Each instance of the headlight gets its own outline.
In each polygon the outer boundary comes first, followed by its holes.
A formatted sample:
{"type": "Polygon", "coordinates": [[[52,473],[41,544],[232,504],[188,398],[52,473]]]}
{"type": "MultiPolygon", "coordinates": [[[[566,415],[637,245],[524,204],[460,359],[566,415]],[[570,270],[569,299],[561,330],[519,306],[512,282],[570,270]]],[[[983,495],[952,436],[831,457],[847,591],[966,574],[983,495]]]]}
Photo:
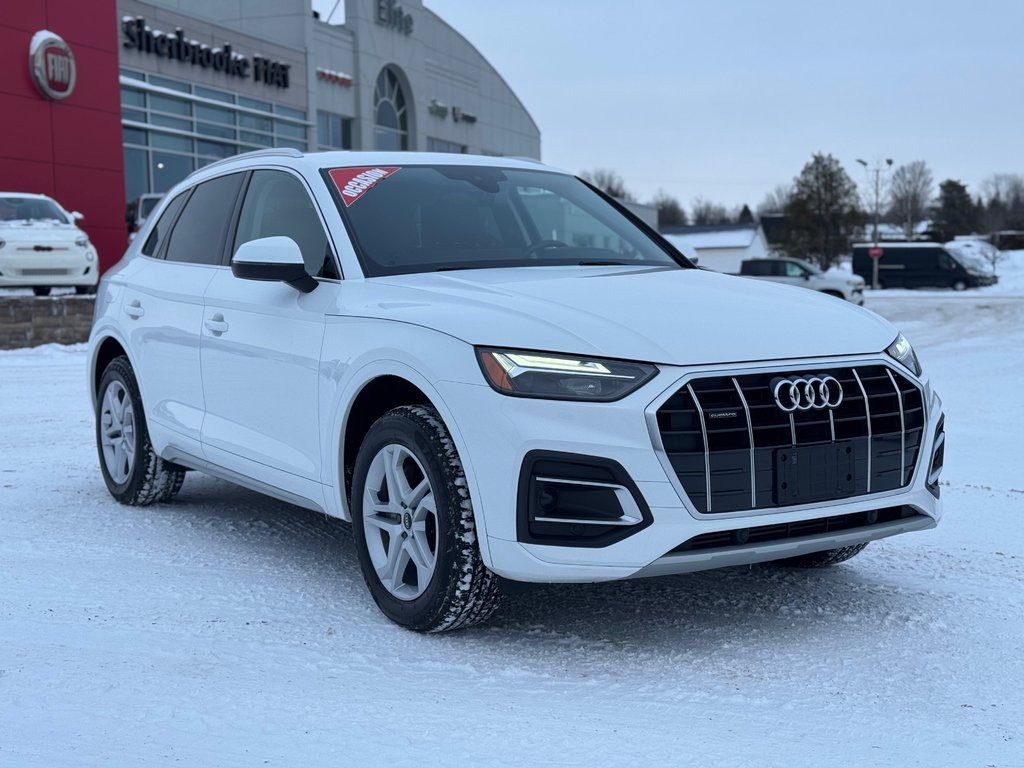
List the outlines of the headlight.
{"type": "Polygon", "coordinates": [[[79,247],[87,247],[89,244],[89,240],[87,236],[80,236],[75,241],[75,245],[79,247]]]}
{"type": "Polygon", "coordinates": [[[526,397],[603,402],[621,399],[647,382],[657,374],[657,367],[648,364],[538,352],[488,349],[477,349],[478,360],[485,377],[492,387],[503,394],[526,397]]]}
{"type": "Polygon", "coordinates": [[[886,350],[889,355],[902,364],[916,375],[920,377],[922,370],[920,363],[910,343],[901,332],[896,339],[886,350]]]}

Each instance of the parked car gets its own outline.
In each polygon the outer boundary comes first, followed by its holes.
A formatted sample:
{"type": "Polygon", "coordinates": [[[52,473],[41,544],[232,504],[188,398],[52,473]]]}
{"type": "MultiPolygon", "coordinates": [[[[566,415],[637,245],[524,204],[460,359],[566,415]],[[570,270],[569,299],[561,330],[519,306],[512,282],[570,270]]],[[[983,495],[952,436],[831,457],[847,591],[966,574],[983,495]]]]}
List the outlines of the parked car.
{"type": "Polygon", "coordinates": [[[865,282],[862,277],[835,270],[823,271],[808,262],[791,258],[771,258],[742,261],[740,275],[806,288],[849,301],[859,306],[864,304],[863,293],[865,282]]]}
{"type": "Polygon", "coordinates": [[[0,192],[0,287],[31,287],[37,296],[46,296],[54,286],[71,286],[79,293],[91,293],[95,291],[99,275],[97,253],[87,236],[75,223],[83,218],[79,212],[69,213],[51,198],[38,194],[0,192]]]}
{"type": "MultiPolygon", "coordinates": [[[[878,265],[879,287],[888,288],[948,287],[958,290],[995,284],[997,280],[981,259],[960,249],[955,250],[936,243],[925,242],[897,243],[880,243],[883,253],[878,265]]],[[[873,244],[855,244],[853,248],[853,271],[871,283],[873,266],[869,251],[873,244]]]]}
{"type": "Polygon", "coordinates": [[[163,193],[145,193],[128,203],[126,207],[126,220],[128,228],[128,237],[130,242],[144,224],[146,219],[163,197],[163,193]]]}
{"type": "Polygon", "coordinates": [[[696,269],[643,221],[577,178],[530,160],[426,153],[305,153],[277,148],[206,165],[169,192],[120,262],[102,279],[89,353],[100,470],[111,495],[129,505],[172,500],[191,468],[351,522],[360,564],[372,597],[388,618],[415,631],[440,631],[482,622],[496,608],[504,580],[523,582],[589,582],[661,575],[767,561],[818,567],[845,561],[877,538],[934,527],[940,516],[939,484],[944,442],[943,407],[907,340],[882,317],[830,297],[696,269]]]}

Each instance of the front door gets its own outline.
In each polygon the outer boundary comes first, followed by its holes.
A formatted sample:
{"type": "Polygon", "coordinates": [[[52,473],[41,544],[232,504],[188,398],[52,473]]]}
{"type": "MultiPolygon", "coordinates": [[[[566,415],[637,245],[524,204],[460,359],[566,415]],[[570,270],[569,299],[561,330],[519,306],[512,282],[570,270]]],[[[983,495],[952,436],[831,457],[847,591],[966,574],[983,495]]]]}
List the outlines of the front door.
{"type": "Polygon", "coordinates": [[[307,295],[284,283],[239,279],[226,270],[215,276],[206,291],[201,353],[206,412],[201,436],[207,458],[226,468],[307,498],[322,499],[319,398],[319,367],[326,313],[336,305],[340,288],[335,263],[319,213],[301,180],[283,170],[257,170],[252,173],[239,216],[232,254],[243,242],[278,235],[292,238],[300,247],[309,273],[320,280],[317,289],[307,295]]]}

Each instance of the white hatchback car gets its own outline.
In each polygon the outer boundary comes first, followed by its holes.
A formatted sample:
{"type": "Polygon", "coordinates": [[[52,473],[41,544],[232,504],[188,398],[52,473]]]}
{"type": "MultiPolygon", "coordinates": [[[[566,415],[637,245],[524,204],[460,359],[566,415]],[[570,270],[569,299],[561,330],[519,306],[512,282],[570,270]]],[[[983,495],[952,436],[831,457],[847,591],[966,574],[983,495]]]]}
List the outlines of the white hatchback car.
{"type": "Polygon", "coordinates": [[[85,233],[74,223],[83,218],[80,213],[67,211],[46,195],[0,192],[0,287],[31,287],[37,295],[48,295],[52,287],[74,287],[78,293],[94,293],[99,277],[99,269],[96,250],[85,233]]]}
{"type": "Polygon", "coordinates": [[[697,270],[650,228],[585,181],[528,160],[414,153],[323,153],[265,150],[206,166],[169,193],[120,262],[101,281],[91,342],[90,379],[101,471],[112,496],[129,505],[168,501],[180,488],[186,469],[199,470],[308,508],[351,520],[363,573],[375,602],[396,623],[425,632],[463,627],[487,618],[497,605],[502,582],[588,582],[668,574],[767,561],[813,566],[845,561],[873,539],[933,527],[940,516],[939,485],[944,439],[942,406],[905,338],[886,321],[865,310],[811,292],[697,270]]]}

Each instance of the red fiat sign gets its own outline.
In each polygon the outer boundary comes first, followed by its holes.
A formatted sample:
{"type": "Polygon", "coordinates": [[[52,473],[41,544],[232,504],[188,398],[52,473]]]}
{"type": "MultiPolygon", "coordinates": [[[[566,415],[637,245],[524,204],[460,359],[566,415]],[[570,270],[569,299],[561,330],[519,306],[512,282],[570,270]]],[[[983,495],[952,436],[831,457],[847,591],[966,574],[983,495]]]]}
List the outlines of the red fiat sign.
{"type": "Polygon", "coordinates": [[[878,246],[874,246],[868,249],[868,253],[869,257],[873,259],[880,259],[883,255],[883,249],[878,246]]]}
{"type": "Polygon", "coordinates": [[[30,46],[30,68],[33,79],[40,92],[49,98],[57,100],[65,99],[73,92],[76,80],[76,65],[74,56],[69,46],[57,35],[47,30],[42,30],[33,36],[30,46]]]}

